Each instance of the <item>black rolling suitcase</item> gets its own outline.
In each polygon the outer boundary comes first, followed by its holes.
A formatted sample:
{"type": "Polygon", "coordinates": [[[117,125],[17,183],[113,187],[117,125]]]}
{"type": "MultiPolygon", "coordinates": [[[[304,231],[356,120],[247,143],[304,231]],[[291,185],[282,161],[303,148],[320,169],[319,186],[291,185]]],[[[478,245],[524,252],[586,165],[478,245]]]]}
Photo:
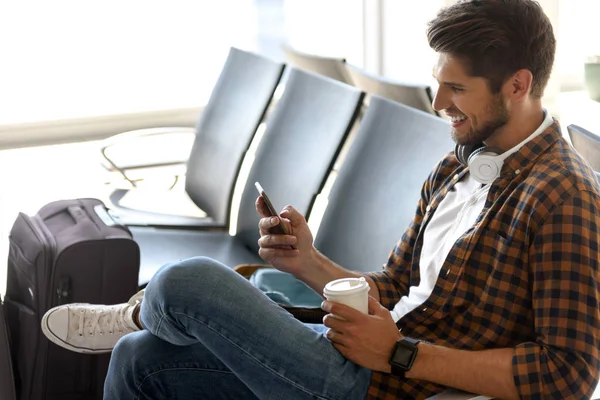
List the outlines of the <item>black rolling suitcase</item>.
{"type": "Polygon", "coordinates": [[[40,322],[43,315],[48,309],[61,304],[76,302],[111,304],[126,302],[137,290],[140,256],[138,245],[134,242],[128,229],[112,219],[103,203],[96,199],[59,200],[46,205],[34,216],[19,214],[10,233],[10,243],[6,294],[4,306],[10,335],[17,394],[20,400],[51,400],[102,399],[103,386],[110,355],[87,355],[75,353],[61,348],[47,340],[41,331],[40,322]]]}

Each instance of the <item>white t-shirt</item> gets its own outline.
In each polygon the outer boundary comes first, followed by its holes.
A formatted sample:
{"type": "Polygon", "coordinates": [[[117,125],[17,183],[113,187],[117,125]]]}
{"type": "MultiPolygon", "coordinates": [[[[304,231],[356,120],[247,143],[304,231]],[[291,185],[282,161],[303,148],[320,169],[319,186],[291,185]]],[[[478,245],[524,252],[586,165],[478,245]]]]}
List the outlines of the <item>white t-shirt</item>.
{"type": "MultiPolygon", "coordinates": [[[[410,286],[408,295],[403,296],[390,313],[396,322],[409,312],[415,309],[425,302],[432,292],[443,264],[455,242],[463,234],[474,225],[485,204],[490,185],[483,185],[477,181],[467,172],[462,180],[456,183],[441,202],[425,228],[420,260],[420,281],[418,286],[410,286]]],[[[554,122],[548,111],[544,111],[545,117],[543,122],[536,131],[523,141],[509,150],[509,154],[517,151],[527,142],[543,132],[554,122]]]]}

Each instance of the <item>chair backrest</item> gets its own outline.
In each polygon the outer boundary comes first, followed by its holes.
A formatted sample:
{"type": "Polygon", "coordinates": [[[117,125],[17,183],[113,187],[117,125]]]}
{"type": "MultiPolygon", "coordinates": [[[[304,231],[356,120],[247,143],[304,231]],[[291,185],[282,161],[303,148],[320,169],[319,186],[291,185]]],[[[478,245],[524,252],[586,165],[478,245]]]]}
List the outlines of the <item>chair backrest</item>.
{"type": "Polygon", "coordinates": [[[258,195],[254,185],[256,181],[260,182],[279,212],[286,204],[292,204],[302,213],[308,216],[314,200],[323,187],[345,140],[353,126],[363,102],[364,93],[355,87],[312,73],[292,68],[282,96],[268,120],[264,135],[259,144],[241,197],[236,236],[241,240],[253,251],[258,251],[257,240],[259,236],[257,228],[259,217],[255,209],[255,202],[258,195]]]}
{"type": "Polygon", "coordinates": [[[373,96],[363,118],[351,148],[332,187],[325,212],[315,239],[315,247],[332,260],[351,270],[372,271],[380,268],[414,216],[422,185],[434,167],[454,146],[450,133],[450,125],[443,119],[377,96],[373,96]]]}
{"type": "Polygon", "coordinates": [[[283,49],[286,61],[293,66],[308,71],[334,79],[341,82],[351,84],[347,75],[346,75],[344,66],[346,62],[345,58],[327,57],[304,53],[292,48],[288,46],[284,46],[283,49]]]}
{"type": "Polygon", "coordinates": [[[600,171],[600,136],[589,131],[579,126],[571,124],[567,126],[567,129],[573,146],[577,151],[591,166],[596,171],[600,171]]]}
{"type": "Polygon", "coordinates": [[[371,74],[355,66],[349,64],[345,64],[347,74],[350,78],[352,84],[371,95],[377,95],[420,110],[435,115],[440,115],[432,107],[433,98],[431,88],[426,85],[413,84],[394,81],[389,79],[371,74]]]}
{"type": "Polygon", "coordinates": [[[194,203],[216,222],[228,225],[234,186],[245,154],[258,128],[264,117],[284,69],[284,64],[276,62],[255,54],[232,48],[230,51],[218,80],[196,126],[196,136],[187,165],[186,180],[186,191],[194,203]]]}

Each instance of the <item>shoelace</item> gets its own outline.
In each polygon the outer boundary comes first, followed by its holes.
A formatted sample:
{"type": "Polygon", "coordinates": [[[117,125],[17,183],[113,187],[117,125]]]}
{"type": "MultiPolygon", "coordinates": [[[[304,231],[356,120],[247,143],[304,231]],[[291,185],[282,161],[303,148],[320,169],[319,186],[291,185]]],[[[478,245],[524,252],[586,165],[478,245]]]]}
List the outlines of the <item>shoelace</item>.
{"type": "Polygon", "coordinates": [[[115,308],[111,307],[108,311],[103,311],[99,314],[94,310],[82,309],[79,313],[79,325],[78,330],[79,336],[84,336],[85,325],[86,321],[90,321],[88,334],[93,337],[96,331],[101,335],[118,333],[122,333],[125,326],[124,317],[126,310],[125,306],[119,311],[115,308]]]}

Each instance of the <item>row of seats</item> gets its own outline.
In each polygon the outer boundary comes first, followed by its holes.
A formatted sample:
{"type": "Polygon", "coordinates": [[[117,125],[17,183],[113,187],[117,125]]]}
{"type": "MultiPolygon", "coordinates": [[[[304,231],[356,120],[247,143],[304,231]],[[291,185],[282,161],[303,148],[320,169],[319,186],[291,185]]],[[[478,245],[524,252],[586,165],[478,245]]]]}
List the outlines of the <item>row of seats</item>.
{"type": "MultiPolygon", "coordinates": [[[[240,167],[251,143],[273,100],[274,94],[286,67],[262,56],[232,48],[212,95],[197,125],[195,139],[187,165],[186,192],[198,207],[206,212],[208,218],[198,219],[121,209],[120,218],[130,226],[142,250],[140,285],[146,284],[158,268],[167,262],[197,255],[210,256],[231,266],[263,262],[258,256],[258,215],[253,207],[257,194],[253,182],[260,181],[278,207],[291,204],[308,217],[318,194],[322,191],[363,106],[365,93],[354,87],[326,77],[289,67],[283,93],[267,117],[266,130],[259,143],[248,177],[240,177],[240,167]],[[245,179],[237,216],[237,232],[235,236],[228,235],[234,187],[238,179],[245,179]]],[[[374,96],[367,108],[349,153],[342,165],[316,238],[316,246],[335,261],[349,268],[366,271],[375,269],[385,261],[389,251],[402,234],[413,214],[421,184],[437,161],[453,147],[447,122],[428,113],[374,96]],[[386,218],[381,218],[381,210],[386,210],[386,218]]]]}
{"type": "MultiPolygon", "coordinates": [[[[140,285],[146,284],[158,268],[167,262],[197,255],[210,256],[229,265],[263,262],[258,256],[258,216],[254,205],[257,194],[253,182],[260,181],[278,207],[291,204],[308,217],[317,196],[322,190],[364,106],[365,93],[356,87],[292,67],[288,67],[285,89],[266,119],[266,130],[260,140],[241,195],[235,237],[228,234],[234,186],[239,177],[242,161],[269,107],[285,66],[261,56],[232,48],[219,79],[197,125],[194,144],[187,164],[186,191],[195,204],[207,213],[208,218],[200,219],[120,210],[120,218],[129,225],[142,251],[140,285]]],[[[316,246],[336,262],[356,270],[374,270],[385,261],[390,250],[402,234],[414,211],[421,184],[437,161],[452,148],[448,123],[442,118],[373,95],[329,196],[329,203],[316,238],[316,246]],[[384,224],[382,220],[381,210],[387,210],[384,224]]]]}
{"type": "MultiPolygon", "coordinates": [[[[171,166],[175,173],[186,173],[182,166],[189,154],[188,149],[193,139],[193,129],[182,127],[166,127],[130,131],[107,140],[102,149],[103,158],[102,163],[109,171],[119,172],[133,187],[137,186],[137,181],[142,180],[148,175],[147,168],[156,166],[160,167],[171,166]],[[160,156],[151,151],[141,153],[135,150],[140,147],[141,142],[146,149],[161,149],[160,156]],[[165,136],[168,136],[168,146],[165,146],[165,136]]],[[[378,95],[435,115],[441,115],[432,108],[432,90],[428,85],[402,82],[371,74],[365,70],[348,63],[343,58],[325,57],[301,52],[288,46],[284,46],[285,61],[291,66],[318,74],[356,87],[365,92],[367,96],[365,102],[369,100],[369,95],[378,95]]],[[[280,82],[282,88],[287,77],[283,76],[280,82]]]]}

